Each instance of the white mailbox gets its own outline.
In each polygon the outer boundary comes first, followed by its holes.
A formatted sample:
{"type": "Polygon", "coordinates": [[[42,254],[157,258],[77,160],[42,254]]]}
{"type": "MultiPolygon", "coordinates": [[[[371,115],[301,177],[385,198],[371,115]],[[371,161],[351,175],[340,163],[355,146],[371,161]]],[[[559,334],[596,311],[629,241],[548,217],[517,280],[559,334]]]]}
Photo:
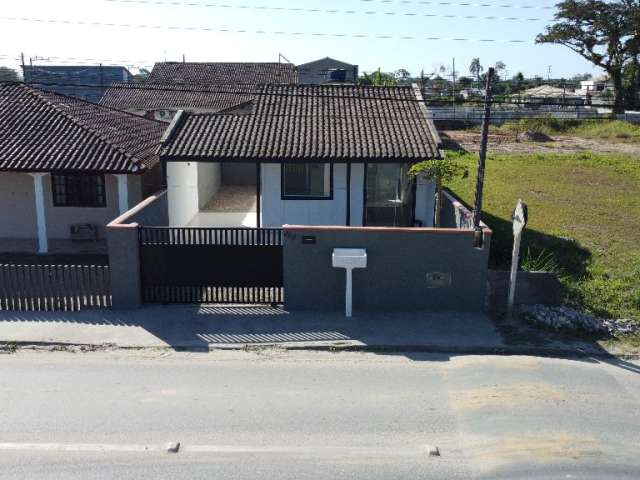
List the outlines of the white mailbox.
{"type": "Polygon", "coordinates": [[[365,249],[334,249],[332,256],[332,266],[335,268],[344,268],[346,271],[346,287],[345,312],[347,317],[352,317],[352,270],[357,268],[362,269],[367,267],[367,254],[365,249]]]}

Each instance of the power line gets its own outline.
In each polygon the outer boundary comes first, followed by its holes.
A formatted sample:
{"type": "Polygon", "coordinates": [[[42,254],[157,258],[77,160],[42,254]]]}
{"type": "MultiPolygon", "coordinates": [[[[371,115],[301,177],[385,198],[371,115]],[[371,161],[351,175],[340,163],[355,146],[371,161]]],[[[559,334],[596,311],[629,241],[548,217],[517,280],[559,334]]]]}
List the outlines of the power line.
{"type": "Polygon", "coordinates": [[[461,2],[437,1],[405,0],[360,0],[361,2],[366,3],[397,4],[404,4],[443,6],[469,7],[484,8],[500,8],[542,10],[554,10],[556,6],[529,5],[499,4],[483,3],[461,2]]]}
{"type": "Polygon", "coordinates": [[[388,11],[384,12],[376,11],[329,9],[308,8],[296,7],[283,7],[252,5],[236,5],[212,3],[200,3],[188,1],[160,0],[103,0],[107,2],[114,3],[166,6],[178,6],[206,8],[269,11],[299,13],[326,14],[357,15],[382,16],[441,18],[477,20],[530,21],[544,21],[551,22],[553,19],[545,18],[533,18],[511,17],[492,16],[472,15],[442,14],[388,11]]]}
{"type": "Polygon", "coordinates": [[[459,37],[457,38],[407,36],[398,36],[383,34],[357,34],[314,32],[277,31],[236,29],[215,27],[196,27],[142,24],[126,24],[76,20],[45,19],[21,17],[11,17],[1,16],[0,21],[7,21],[84,26],[97,27],[107,27],[162,30],[223,33],[290,36],[296,37],[335,38],[348,38],[382,40],[438,41],[494,43],[524,44],[533,42],[529,40],[487,39],[475,39],[459,37]]]}

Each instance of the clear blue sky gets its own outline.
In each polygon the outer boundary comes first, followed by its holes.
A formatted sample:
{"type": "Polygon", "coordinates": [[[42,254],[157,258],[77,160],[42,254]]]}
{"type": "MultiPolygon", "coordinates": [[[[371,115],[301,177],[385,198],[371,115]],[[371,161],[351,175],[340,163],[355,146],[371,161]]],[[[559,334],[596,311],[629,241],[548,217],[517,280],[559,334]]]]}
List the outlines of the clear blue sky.
{"type": "Polygon", "coordinates": [[[344,0],[155,0],[142,4],[135,0],[22,0],[3,3],[0,15],[0,53],[0,64],[18,66],[16,59],[22,51],[27,56],[64,57],[66,61],[56,61],[51,63],[100,63],[96,61],[75,61],[68,58],[89,58],[131,67],[150,66],[154,61],[182,59],[184,53],[188,61],[277,61],[279,52],[297,64],[328,56],[360,65],[362,71],[371,71],[380,67],[386,72],[404,68],[416,75],[422,69],[431,73],[440,63],[450,65],[455,56],[459,74],[468,74],[468,65],[473,57],[480,57],[483,65],[488,66],[500,60],[507,64],[509,76],[521,71],[530,76],[538,74],[546,77],[550,65],[554,77],[569,77],[577,73],[600,73],[587,62],[562,46],[538,46],[532,41],[553,16],[553,11],[542,8],[556,3],[549,0],[457,0],[459,2],[476,1],[475,6],[438,5],[442,1],[344,0]],[[137,28],[25,22],[5,19],[7,17],[54,20],[240,30],[247,32],[191,31],[158,28],[137,28]],[[393,38],[367,38],[313,36],[312,33],[381,36],[393,38]],[[453,41],[452,38],[495,39],[502,42],[453,41]],[[292,8],[318,9],[322,12],[287,11],[292,8]],[[496,19],[471,19],[464,16],[500,17],[496,19]],[[506,43],[505,40],[524,40],[528,43],[506,43]],[[492,3],[495,7],[480,7],[479,3],[492,3]],[[446,40],[426,40],[425,37],[441,37],[446,40]],[[505,17],[517,17],[522,20],[506,20],[505,17]],[[283,11],[273,11],[272,7],[282,7],[283,11]],[[519,8],[528,4],[537,8],[519,8]],[[542,18],[533,22],[524,18],[542,18]],[[241,6],[266,8],[236,8],[241,6]],[[310,35],[290,35],[297,32],[310,35]],[[498,7],[507,4],[514,8],[498,7]]]}

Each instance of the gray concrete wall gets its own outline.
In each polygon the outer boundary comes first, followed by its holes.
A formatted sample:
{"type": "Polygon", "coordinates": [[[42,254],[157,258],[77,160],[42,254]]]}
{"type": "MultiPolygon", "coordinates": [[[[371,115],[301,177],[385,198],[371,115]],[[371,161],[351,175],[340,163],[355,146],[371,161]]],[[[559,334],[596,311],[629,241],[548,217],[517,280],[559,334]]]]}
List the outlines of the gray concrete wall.
{"type": "Polygon", "coordinates": [[[454,228],[458,229],[473,228],[473,220],[472,211],[465,206],[452,192],[445,190],[443,193],[443,204],[440,217],[441,223],[441,228],[454,228]]]}
{"type": "Polygon", "coordinates": [[[107,225],[106,232],[112,288],[112,304],[114,309],[122,309],[139,308],[142,304],[141,292],[140,261],[138,235],[138,226],[167,226],[169,221],[167,191],[164,190],[146,199],[124,215],[107,225]]]}
{"type": "Polygon", "coordinates": [[[368,269],[354,271],[354,311],[483,311],[485,304],[488,262],[491,234],[487,229],[484,249],[473,248],[473,232],[469,230],[417,229],[401,229],[285,227],[284,252],[284,274],[286,307],[292,310],[337,311],[344,309],[345,270],[332,268],[331,260],[333,248],[365,248],[368,255],[368,269]]]}
{"type": "MultiPolygon", "coordinates": [[[[562,285],[556,274],[545,272],[524,272],[520,271],[518,275],[516,286],[515,305],[534,305],[539,304],[555,306],[562,304],[563,294],[564,294],[562,285]]],[[[490,270],[488,276],[488,306],[491,311],[501,311],[506,309],[509,289],[509,282],[510,272],[506,271],[498,271],[490,270]]]]}

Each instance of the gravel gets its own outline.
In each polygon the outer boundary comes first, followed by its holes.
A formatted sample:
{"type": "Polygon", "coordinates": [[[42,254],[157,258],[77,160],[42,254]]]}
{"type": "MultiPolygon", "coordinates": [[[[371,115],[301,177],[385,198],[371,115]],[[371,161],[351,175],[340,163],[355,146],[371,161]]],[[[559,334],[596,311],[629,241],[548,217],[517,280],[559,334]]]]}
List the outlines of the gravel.
{"type": "Polygon", "coordinates": [[[629,319],[608,319],[597,317],[593,315],[568,306],[553,307],[541,305],[520,307],[520,311],[526,319],[533,323],[546,326],[558,331],[561,330],[575,330],[593,333],[607,333],[613,335],[621,335],[640,334],[640,322],[629,319]]]}

